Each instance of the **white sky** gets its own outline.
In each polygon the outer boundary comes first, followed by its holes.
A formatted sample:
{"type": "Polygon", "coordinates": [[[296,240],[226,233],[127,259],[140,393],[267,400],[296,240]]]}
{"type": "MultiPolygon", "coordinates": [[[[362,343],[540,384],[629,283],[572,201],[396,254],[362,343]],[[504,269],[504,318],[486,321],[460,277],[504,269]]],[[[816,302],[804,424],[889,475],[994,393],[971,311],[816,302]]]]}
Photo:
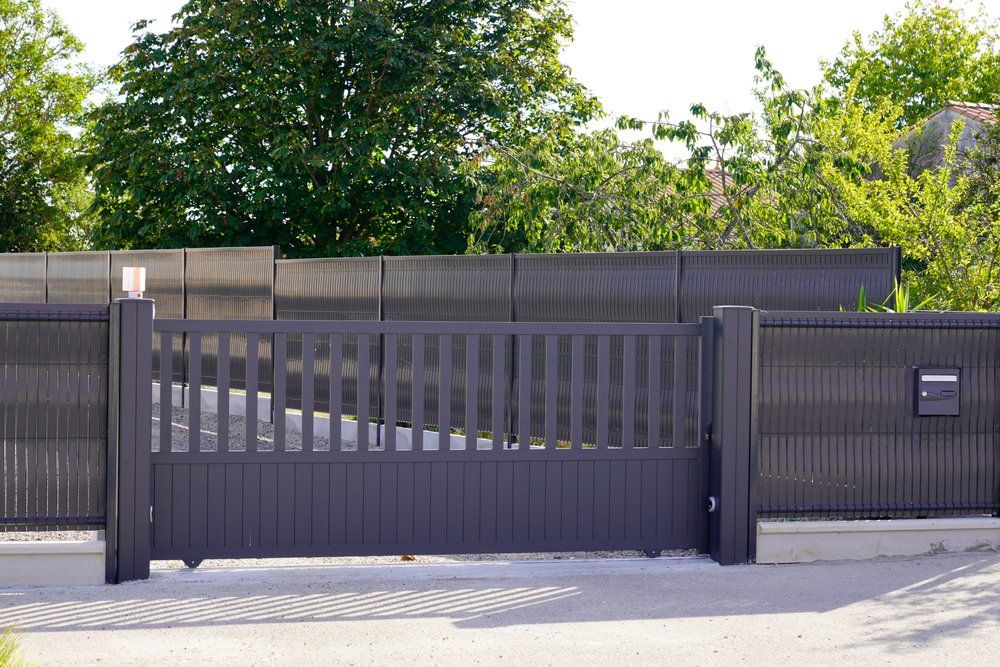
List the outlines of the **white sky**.
{"type": "MultiPolygon", "coordinates": [[[[611,117],[626,114],[652,120],[660,110],[668,110],[675,120],[682,119],[693,101],[727,113],[752,109],[753,55],[758,43],[766,46],[771,59],[793,87],[807,87],[817,82],[820,58],[833,58],[854,29],[867,33],[879,27],[883,14],[900,12],[906,0],[699,0],[568,0],[577,24],[575,40],[563,55],[576,76],[602,100],[611,117]]],[[[141,18],[157,19],[157,25],[167,26],[171,15],[182,6],[183,0],[43,0],[44,4],[58,11],[73,31],[87,46],[86,59],[103,66],[114,62],[119,52],[130,42],[130,26],[141,18]]],[[[1000,16],[1000,0],[984,0],[984,6],[992,16],[1000,16]]]]}

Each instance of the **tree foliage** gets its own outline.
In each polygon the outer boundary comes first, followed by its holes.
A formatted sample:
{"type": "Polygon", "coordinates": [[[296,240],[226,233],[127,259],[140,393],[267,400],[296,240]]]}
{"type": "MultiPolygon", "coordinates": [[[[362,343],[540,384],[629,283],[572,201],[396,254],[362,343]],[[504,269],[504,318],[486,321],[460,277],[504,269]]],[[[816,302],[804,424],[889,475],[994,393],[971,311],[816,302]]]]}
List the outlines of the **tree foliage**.
{"type": "Polygon", "coordinates": [[[982,11],[972,14],[959,7],[937,1],[915,0],[900,15],[884,17],[882,29],[867,36],[857,33],[846,43],[841,52],[826,68],[825,78],[838,90],[845,91],[853,85],[858,98],[874,107],[886,101],[900,105],[903,111],[901,122],[916,123],[952,100],[992,103],[1000,91],[1000,53],[997,41],[997,24],[982,11]]]}
{"type": "Polygon", "coordinates": [[[94,84],[94,77],[75,62],[83,48],[54,13],[42,9],[39,0],[0,0],[0,252],[73,249],[85,244],[89,221],[84,212],[89,204],[89,196],[81,165],[77,158],[73,127],[81,122],[86,99],[94,84]]]}
{"type": "Polygon", "coordinates": [[[559,122],[581,122],[597,111],[597,105],[558,60],[561,44],[571,36],[571,21],[562,0],[333,0],[190,0],[177,15],[178,27],[159,35],[139,27],[135,42],[113,70],[122,94],[99,109],[89,141],[89,162],[96,189],[96,210],[103,216],[98,241],[104,246],[150,246],[279,244],[293,256],[449,252],[463,251],[474,189],[458,167],[484,143],[516,143],[559,122]]]}

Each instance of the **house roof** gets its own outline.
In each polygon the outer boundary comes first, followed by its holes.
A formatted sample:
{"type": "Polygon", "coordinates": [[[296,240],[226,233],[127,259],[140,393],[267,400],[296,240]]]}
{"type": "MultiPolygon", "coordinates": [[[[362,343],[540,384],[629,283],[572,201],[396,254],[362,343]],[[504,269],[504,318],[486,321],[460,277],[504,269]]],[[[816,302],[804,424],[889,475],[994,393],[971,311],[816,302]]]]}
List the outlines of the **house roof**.
{"type": "Polygon", "coordinates": [[[978,123],[989,123],[995,121],[1000,113],[1000,105],[992,104],[964,102],[958,101],[949,101],[943,110],[951,110],[968,118],[978,123]]]}

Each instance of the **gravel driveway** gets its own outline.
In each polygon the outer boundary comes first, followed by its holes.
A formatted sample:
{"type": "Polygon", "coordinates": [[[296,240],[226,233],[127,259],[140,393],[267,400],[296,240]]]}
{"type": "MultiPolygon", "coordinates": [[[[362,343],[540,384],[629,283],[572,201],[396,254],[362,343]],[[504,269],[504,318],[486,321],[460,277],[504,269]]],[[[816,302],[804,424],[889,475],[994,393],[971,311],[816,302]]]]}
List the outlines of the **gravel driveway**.
{"type": "Polygon", "coordinates": [[[311,664],[720,664],[998,664],[1000,654],[1000,554],[958,554],[916,558],[785,566],[745,566],[722,568],[704,559],[681,559],[421,565],[214,569],[155,571],[151,581],[108,587],[0,591],[0,624],[17,624],[23,636],[25,657],[38,664],[192,664],[196,665],[311,664]]]}

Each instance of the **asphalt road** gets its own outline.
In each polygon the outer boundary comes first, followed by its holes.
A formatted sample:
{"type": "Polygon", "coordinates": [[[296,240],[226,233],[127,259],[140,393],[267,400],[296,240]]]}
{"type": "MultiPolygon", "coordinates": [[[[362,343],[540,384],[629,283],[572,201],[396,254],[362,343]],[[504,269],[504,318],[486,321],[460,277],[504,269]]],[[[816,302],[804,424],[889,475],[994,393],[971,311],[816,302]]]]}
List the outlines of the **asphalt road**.
{"type": "Polygon", "coordinates": [[[196,571],[157,570],[150,581],[112,587],[0,590],[0,627],[15,623],[22,633],[24,658],[39,664],[406,664],[647,664],[671,662],[708,664],[899,663],[997,664],[1000,660],[1000,554],[945,555],[846,563],[721,568],[703,559],[504,562],[252,568],[203,568],[196,571]]]}

